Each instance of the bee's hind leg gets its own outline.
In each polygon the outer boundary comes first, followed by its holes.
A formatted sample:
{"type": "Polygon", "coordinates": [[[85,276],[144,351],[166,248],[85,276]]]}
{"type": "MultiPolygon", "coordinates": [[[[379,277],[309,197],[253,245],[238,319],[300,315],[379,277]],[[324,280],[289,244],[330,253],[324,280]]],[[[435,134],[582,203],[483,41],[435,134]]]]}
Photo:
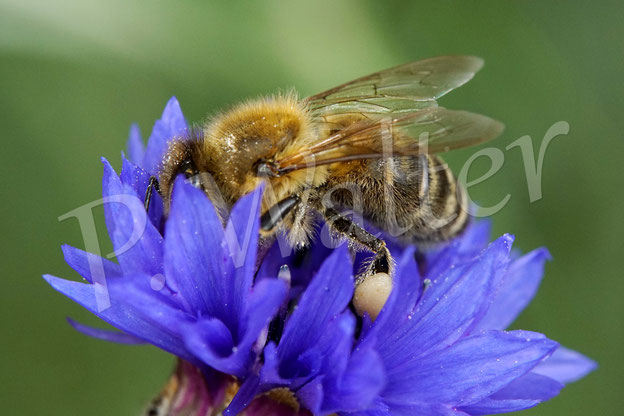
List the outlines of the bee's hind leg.
{"type": "MultiPolygon", "coordinates": [[[[393,270],[393,260],[384,241],[376,237],[343,215],[332,209],[325,209],[323,213],[327,222],[333,230],[343,235],[351,241],[372,251],[376,255],[364,270],[356,277],[354,295],[350,305],[361,318],[367,316],[374,321],[381,312],[393,288],[392,276],[393,270]]],[[[360,328],[362,321],[358,320],[360,328]]]]}
{"type": "Polygon", "coordinates": [[[379,273],[384,273],[392,275],[394,265],[392,257],[383,240],[373,235],[344,215],[331,208],[326,208],[323,213],[324,218],[332,229],[347,238],[352,242],[369,250],[375,255],[364,271],[357,276],[356,284],[360,283],[369,276],[379,273]]]}

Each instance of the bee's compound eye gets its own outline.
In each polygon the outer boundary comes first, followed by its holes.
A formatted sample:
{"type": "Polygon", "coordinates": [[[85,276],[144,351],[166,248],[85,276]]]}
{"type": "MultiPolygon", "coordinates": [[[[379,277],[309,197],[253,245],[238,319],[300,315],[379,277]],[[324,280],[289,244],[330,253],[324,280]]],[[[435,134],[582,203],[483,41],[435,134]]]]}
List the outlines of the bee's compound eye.
{"type": "Polygon", "coordinates": [[[191,159],[184,159],[180,164],[178,168],[178,172],[185,175],[184,176],[188,179],[188,183],[192,185],[197,188],[202,188],[201,179],[199,173],[195,167],[191,159]]]}
{"type": "Polygon", "coordinates": [[[178,168],[178,172],[183,174],[188,178],[192,177],[195,173],[195,169],[191,160],[189,159],[184,159],[180,164],[178,168]]]}

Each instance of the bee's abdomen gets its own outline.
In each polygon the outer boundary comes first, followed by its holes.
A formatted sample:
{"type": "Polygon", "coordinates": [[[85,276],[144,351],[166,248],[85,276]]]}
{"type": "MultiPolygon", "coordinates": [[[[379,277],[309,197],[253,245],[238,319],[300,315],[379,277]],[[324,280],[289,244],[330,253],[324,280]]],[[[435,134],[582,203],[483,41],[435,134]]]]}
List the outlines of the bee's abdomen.
{"type": "Polygon", "coordinates": [[[330,192],[333,203],[345,209],[362,212],[363,217],[377,227],[406,242],[413,243],[432,243],[447,240],[461,233],[467,225],[469,217],[464,208],[467,204],[464,190],[459,187],[453,174],[441,159],[430,154],[417,157],[397,157],[380,160],[350,162],[350,166],[331,178],[324,192],[330,192]]]}
{"type": "Polygon", "coordinates": [[[439,157],[432,155],[426,155],[427,163],[427,174],[422,174],[423,178],[428,178],[428,187],[422,186],[419,195],[419,209],[414,213],[423,229],[415,227],[413,233],[414,239],[422,241],[443,241],[456,236],[464,230],[468,222],[469,216],[467,211],[467,196],[464,189],[458,184],[456,178],[448,167],[439,157]]]}

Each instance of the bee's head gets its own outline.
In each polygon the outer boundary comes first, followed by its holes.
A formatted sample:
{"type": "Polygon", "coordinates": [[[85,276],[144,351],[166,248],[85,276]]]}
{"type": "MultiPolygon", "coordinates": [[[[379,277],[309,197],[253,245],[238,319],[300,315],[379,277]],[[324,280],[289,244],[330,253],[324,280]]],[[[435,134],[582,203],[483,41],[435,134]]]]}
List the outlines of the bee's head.
{"type": "Polygon", "coordinates": [[[227,218],[227,213],[229,210],[229,206],[214,178],[211,169],[206,166],[206,158],[204,157],[199,139],[175,139],[170,142],[162,162],[159,177],[160,192],[164,202],[165,208],[165,212],[168,212],[173,191],[174,182],[178,176],[183,175],[189,184],[203,191],[208,196],[221,218],[227,218]]]}

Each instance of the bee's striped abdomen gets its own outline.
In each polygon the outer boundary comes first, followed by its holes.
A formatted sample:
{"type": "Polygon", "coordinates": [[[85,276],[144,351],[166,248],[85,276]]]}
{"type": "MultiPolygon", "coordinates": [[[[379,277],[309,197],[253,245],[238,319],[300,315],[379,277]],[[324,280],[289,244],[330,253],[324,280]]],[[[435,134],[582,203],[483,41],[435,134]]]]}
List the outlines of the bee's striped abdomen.
{"type": "Polygon", "coordinates": [[[322,194],[330,193],[332,203],[339,208],[355,211],[362,210],[362,214],[365,219],[389,234],[410,243],[432,243],[449,239],[461,233],[467,224],[468,216],[464,209],[466,197],[464,191],[459,187],[453,174],[441,159],[433,155],[422,155],[387,158],[379,160],[353,161],[343,166],[344,171],[339,171],[332,175],[326,186],[320,190],[322,194]]]}
{"type": "Polygon", "coordinates": [[[454,237],[463,231],[467,224],[469,218],[466,203],[467,198],[464,190],[457,182],[456,178],[443,160],[434,155],[426,155],[428,174],[422,177],[428,177],[429,185],[427,192],[419,195],[421,216],[428,224],[423,234],[431,233],[429,239],[424,235],[422,239],[434,241],[444,240],[454,237]]]}

